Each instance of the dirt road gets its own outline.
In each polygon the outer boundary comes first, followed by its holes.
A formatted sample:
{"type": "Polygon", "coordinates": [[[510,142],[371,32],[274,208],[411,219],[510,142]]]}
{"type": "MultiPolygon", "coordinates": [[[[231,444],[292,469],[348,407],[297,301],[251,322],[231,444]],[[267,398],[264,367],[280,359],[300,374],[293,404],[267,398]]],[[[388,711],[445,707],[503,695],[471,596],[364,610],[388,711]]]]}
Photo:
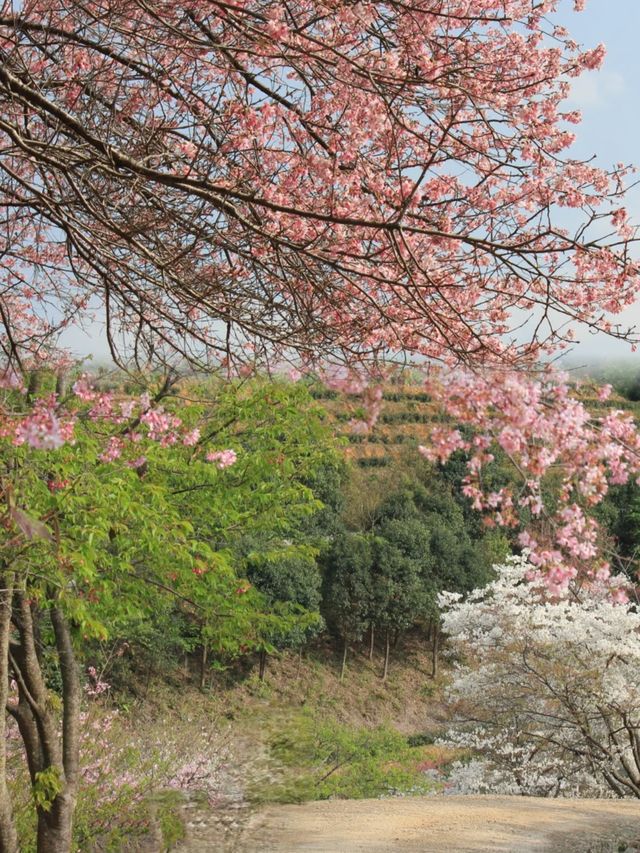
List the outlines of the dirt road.
{"type": "Polygon", "coordinates": [[[640,850],[640,804],[630,801],[604,800],[556,800],[514,797],[452,797],[439,797],[375,800],[314,802],[305,805],[273,807],[255,818],[240,848],[247,853],[380,853],[616,853],[621,850],[640,850]]]}

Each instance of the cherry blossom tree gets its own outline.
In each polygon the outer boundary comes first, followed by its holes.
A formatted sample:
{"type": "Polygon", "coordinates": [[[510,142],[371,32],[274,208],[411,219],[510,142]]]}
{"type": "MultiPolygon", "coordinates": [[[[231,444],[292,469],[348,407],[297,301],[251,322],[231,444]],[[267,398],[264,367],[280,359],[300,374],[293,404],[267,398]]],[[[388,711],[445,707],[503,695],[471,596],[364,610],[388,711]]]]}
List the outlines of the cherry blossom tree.
{"type": "MultiPolygon", "coordinates": [[[[570,341],[573,322],[621,336],[632,334],[608,319],[636,299],[639,281],[624,197],[629,170],[621,165],[607,171],[573,157],[570,148],[579,115],[563,106],[573,77],[601,65],[604,47],[582,50],[553,19],[559,0],[426,0],[422,3],[221,2],[165,4],[32,0],[17,5],[7,0],[0,5],[0,194],[3,222],[0,240],[0,337],[7,377],[54,359],[56,334],[100,314],[114,359],[163,362],[186,358],[200,365],[244,368],[294,357],[301,368],[329,359],[345,359],[351,368],[400,358],[470,368],[462,390],[468,402],[463,419],[474,419],[485,444],[495,438],[495,410],[507,412],[499,431],[501,448],[555,444],[548,454],[511,454],[524,476],[524,495],[482,495],[477,476],[488,447],[475,446],[467,492],[503,523],[513,521],[513,504],[539,512],[539,470],[568,461],[579,491],[599,500],[612,476],[615,482],[635,472],[636,438],[630,423],[595,424],[573,401],[560,429],[552,421],[568,395],[560,381],[477,376],[480,368],[528,368],[570,341]],[[574,428],[584,437],[576,472],[574,428]],[[516,393],[520,403],[503,406],[505,396],[516,393]],[[523,416],[525,406],[537,407],[535,417],[523,416]]],[[[528,541],[554,583],[563,584],[592,554],[596,529],[569,487],[552,535],[528,541]]],[[[367,389],[369,417],[353,427],[371,430],[380,407],[379,390],[367,389]]],[[[453,385],[448,378],[439,386],[450,414],[453,385]]],[[[34,437],[49,417],[42,409],[34,437]]],[[[590,571],[606,570],[601,559],[590,571]]]]}
{"type": "MultiPolygon", "coordinates": [[[[528,540],[538,565],[561,590],[585,562],[593,579],[607,570],[593,553],[598,535],[583,506],[602,497],[608,483],[636,475],[636,427],[616,414],[605,425],[590,418],[556,379],[505,378],[505,370],[527,368],[569,342],[573,322],[621,336],[630,334],[607,318],[635,301],[640,281],[623,194],[631,173],[621,164],[608,171],[574,158],[570,149],[579,115],[563,105],[573,78],[602,64],[604,47],[583,50],[553,18],[560,0],[438,0],[370,2],[227,0],[146,3],[142,0],[0,0],[0,384],[14,390],[41,366],[58,363],[57,338],[69,325],[101,321],[115,362],[175,364],[187,360],[199,366],[242,370],[293,360],[301,370],[333,359],[356,369],[399,359],[468,367],[473,378],[431,383],[450,415],[475,426],[475,439],[443,432],[432,437],[443,458],[457,443],[472,455],[467,493],[501,522],[512,523],[513,507],[539,509],[540,478],[554,465],[567,473],[548,541],[528,540]],[[523,494],[484,494],[479,474],[495,440],[523,474],[523,494]]],[[[60,392],[46,399],[27,393],[24,406],[1,403],[0,430],[8,443],[46,452],[71,438],[74,420],[60,392]]],[[[139,419],[135,427],[113,432],[96,452],[102,461],[144,462],[127,442],[139,425],[147,441],[199,443],[167,420],[167,414],[141,400],[114,417],[139,419]]],[[[370,415],[355,426],[371,430],[381,402],[377,389],[365,390],[370,415]]],[[[96,418],[114,419],[113,402],[86,398],[96,418]]],[[[209,462],[221,469],[235,461],[230,449],[215,448],[209,462]]],[[[0,657],[5,658],[10,629],[4,618],[0,657]]]]}
{"type": "Polygon", "coordinates": [[[582,50],[552,18],[559,0],[425,0],[421,3],[213,2],[149,3],[114,0],[27,0],[21,4],[0,3],[0,195],[3,219],[0,316],[5,354],[16,363],[28,353],[43,354],[54,330],[101,310],[114,357],[128,347],[139,357],[169,358],[172,351],[207,363],[238,358],[249,344],[257,357],[334,354],[374,357],[403,352],[453,363],[518,362],[562,341],[564,319],[609,328],[603,313],[618,311],[635,299],[639,279],[628,249],[633,235],[623,204],[624,167],[606,171],[575,159],[569,150],[579,115],[562,105],[574,77],[601,64],[605,49],[582,50]],[[535,324],[524,344],[510,341],[520,310],[535,311],[535,324]]]}
{"type": "MultiPolygon", "coordinates": [[[[633,416],[617,408],[604,409],[602,415],[591,413],[564,375],[548,370],[536,375],[498,371],[475,374],[462,371],[428,379],[426,384],[447,414],[450,424],[433,426],[428,446],[419,446],[420,453],[433,461],[446,462],[455,451],[464,451],[468,458],[463,491],[472,500],[474,509],[485,511],[496,524],[521,528],[524,513],[528,522],[519,535],[520,544],[530,550],[530,562],[544,575],[551,591],[563,591],[578,575],[602,582],[611,574],[611,559],[603,532],[590,511],[607,495],[610,486],[640,479],[640,438],[633,416]],[[511,462],[516,475],[514,484],[492,492],[483,486],[483,472],[499,452],[511,462]],[[550,510],[548,496],[552,494],[557,508],[550,510]],[[547,502],[542,498],[546,488],[547,502]]],[[[600,401],[606,400],[612,391],[609,385],[599,389],[600,401]]]]}
{"type": "MultiPolygon", "coordinates": [[[[457,668],[450,691],[458,720],[446,737],[451,744],[479,753],[481,759],[456,768],[455,779],[467,792],[484,793],[489,791],[543,796],[580,795],[640,797],[640,678],[640,615],[636,609],[612,599],[609,588],[592,584],[550,600],[546,586],[532,584],[528,579],[533,568],[525,556],[512,558],[504,565],[496,567],[497,580],[463,600],[458,594],[442,594],[443,625],[455,649],[464,656],[464,663],[457,668]]],[[[626,579],[616,578],[621,590],[626,579]]]]}

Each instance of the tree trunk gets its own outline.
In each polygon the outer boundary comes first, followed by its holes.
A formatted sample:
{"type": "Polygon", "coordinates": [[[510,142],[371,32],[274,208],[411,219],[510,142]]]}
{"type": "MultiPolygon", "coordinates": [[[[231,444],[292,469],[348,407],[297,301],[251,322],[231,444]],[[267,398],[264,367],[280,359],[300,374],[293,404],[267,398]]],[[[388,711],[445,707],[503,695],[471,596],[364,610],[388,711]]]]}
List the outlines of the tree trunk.
{"type": "Polygon", "coordinates": [[[432,678],[436,679],[438,672],[438,662],[439,640],[440,633],[439,628],[439,624],[436,620],[433,625],[432,642],[432,678]]]}
{"type": "Polygon", "coordinates": [[[397,649],[399,641],[400,635],[400,631],[399,629],[395,629],[394,633],[393,642],[393,650],[397,649]]]}
{"type": "MultiPolygon", "coordinates": [[[[82,695],[78,669],[68,624],[61,609],[54,605],[51,609],[51,621],[53,626],[63,687],[63,708],[62,751],[64,778],[64,786],[61,794],[56,797],[50,815],[55,814],[56,830],[60,843],[64,846],[59,847],[60,853],[71,849],[73,824],[80,770],[80,726],[82,695]]],[[[44,846],[43,850],[48,852],[55,849],[44,846]]]]}
{"type": "Polygon", "coordinates": [[[9,641],[11,626],[11,616],[13,592],[13,575],[8,573],[0,577],[0,850],[4,853],[17,853],[18,849],[17,835],[14,822],[11,803],[7,786],[6,769],[6,736],[7,716],[3,710],[7,706],[9,683],[9,641]]]}
{"type": "Polygon", "coordinates": [[[203,641],[201,653],[200,670],[200,689],[204,690],[206,678],[206,672],[208,649],[207,643],[203,641]]]}
{"type": "Polygon", "coordinates": [[[374,656],[375,636],[375,628],[374,623],[371,623],[370,628],[370,641],[369,656],[369,660],[372,661],[374,656]]]}
{"type": "Polygon", "coordinates": [[[23,590],[14,594],[13,620],[18,630],[19,642],[11,642],[9,654],[12,672],[18,684],[19,702],[10,709],[17,721],[24,745],[32,784],[36,790],[44,784],[44,792],[48,800],[46,807],[37,806],[37,853],[70,853],[72,848],[73,822],[78,787],[81,692],[80,682],[68,624],[60,608],[54,605],[49,612],[54,633],[62,684],[63,709],[61,737],[57,718],[50,706],[48,692],[36,652],[31,608],[23,590]],[[55,782],[58,791],[48,789],[42,775],[51,783],[55,782]]]}
{"type": "Polygon", "coordinates": [[[75,807],[75,796],[69,796],[68,792],[63,792],[57,796],[48,812],[38,810],[37,853],[71,853],[72,848],[73,818],[75,807]]]}
{"type": "Polygon", "coordinates": [[[387,680],[390,652],[390,632],[387,626],[385,633],[385,651],[384,666],[382,680],[385,681],[387,680]]]}
{"type": "Polygon", "coordinates": [[[61,370],[57,373],[56,380],[56,394],[59,401],[63,399],[66,395],[67,389],[67,375],[65,371],[61,370]]]}
{"type": "Polygon", "coordinates": [[[35,398],[40,392],[42,385],[43,374],[41,370],[36,369],[31,372],[27,389],[27,402],[32,403],[35,398]]]}
{"type": "Polygon", "coordinates": [[[347,654],[348,645],[347,638],[344,638],[343,652],[340,675],[340,681],[343,681],[345,673],[346,668],[347,654]]]}
{"type": "Polygon", "coordinates": [[[267,657],[267,653],[264,649],[260,651],[259,664],[259,680],[263,681],[265,676],[266,670],[267,657]]]}

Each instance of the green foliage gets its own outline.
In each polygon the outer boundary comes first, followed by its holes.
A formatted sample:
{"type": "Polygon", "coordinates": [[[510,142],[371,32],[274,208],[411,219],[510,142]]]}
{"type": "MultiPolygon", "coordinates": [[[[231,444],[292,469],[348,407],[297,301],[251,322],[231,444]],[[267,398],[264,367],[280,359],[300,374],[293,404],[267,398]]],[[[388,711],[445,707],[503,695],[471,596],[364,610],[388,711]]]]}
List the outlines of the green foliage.
{"type": "Polygon", "coordinates": [[[35,806],[45,812],[50,812],[54,801],[63,789],[59,767],[49,766],[44,770],[35,774],[35,782],[32,789],[35,806]]]}
{"type": "Polygon", "coordinates": [[[321,580],[314,550],[303,546],[287,546],[277,550],[251,553],[247,561],[247,578],[271,601],[293,602],[307,610],[317,611],[320,603],[320,588],[321,580]]]}
{"type": "MultiPolygon", "coordinates": [[[[508,543],[502,534],[488,531],[468,516],[460,502],[455,499],[447,482],[433,470],[417,468],[411,475],[401,469],[379,480],[370,479],[366,496],[354,495],[348,517],[351,528],[360,525],[360,532],[342,532],[323,552],[324,580],[323,604],[327,621],[338,635],[349,641],[359,640],[371,624],[398,632],[425,623],[437,613],[436,596],[443,589],[464,592],[482,585],[489,579],[492,564],[508,550],[508,543]],[[354,510],[353,501],[361,504],[354,510]]],[[[361,474],[355,480],[362,492],[361,474]]]]}
{"type": "Polygon", "coordinates": [[[321,502],[321,508],[303,522],[301,533],[313,543],[322,544],[342,529],[340,518],[344,510],[346,501],[345,488],[349,475],[349,469],[343,459],[336,455],[330,457],[314,470],[310,471],[304,482],[312,491],[315,498],[321,502]]]}
{"type": "Polygon", "coordinates": [[[173,849],[175,845],[186,837],[186,830],[184,822],[181,817],[179,808],[181,800],[178,794],[171,792],[166,792],[163,796],[156,798],[156,819],[158,822],[163,842],[167,851],[173,849]]]}
{"type": "Polygon", "coordinates": [[[374,589],[372,573],[374,555],[372,537],[362,534],[344,533],[336,537],[323,556],[324,576],[323,601],[327,620],[338,635],[350,640],[357,640],[361,638],[370,621],[374,605],[374,589]]]}
{"type": "Polygon", "coordinates": [[[52,600],[62,605],[81,646],[93,653],[97,644],[120,639],[131,648],[138,646],[149,663],[154,657],[170,661],[206,642],[217,658],[232,657],[266,644],[265,635],[304,635],[313,624],[318,625],[318,578],[312,551],[286,554],[287,543],[303,537],[303,525],[323,507],[307,483],[340,467],[325,416],[302,386],[257,379],[251,382],[185,386],[184,397],[168,401],[167,409],[176,411],[187,426],[200,424],[205,447],[236,449],[238,462],[223,472],[183,445],[146,447],[147,462],[143,473],[98,461],[104,426],[83,421],[77,441],[45,455],[25,448],[10,447],[13,496],[17,521],[32,532],[30,546],[22,555],[16,545],[16,566],[31,596],[45,609],[52,600]],[[255,589],[246,580],[246,541],[252,542],[252,569],[262,577],[264,590],[255,589]],[[60,491],[47,488],[52,480],[69,483],[60,491]],[[288,572],[288,581],[278,581],[279,567],[288,572]],[[296,591],[284,587],[293,583],[299,571],[296,591]],[[273,560],[276,553],[284,554],[281,564],[273,560]],[[55,537],[52,524],[40,520],[55,518],[55,537]]]}
{"type": "Polygon", "coordinates": [[[261,642],[260,650],[267,651],[302,645],[323,626],[319,611],[321,579],[314,549],[304,546],[290,546],[276,550],[251,553],[247,560],[247,576],[265,600],[265,614],[261,621],[259,634],[261,642]]]}
{"type": "MultiPolygon", "coordinates": [[[[371,461],[367,470],[347,469],[324,412],[304,385],[257,380],[229,383],[185,382],[165,406],[189,427],[199,426],[204,450],[234,449],[238,462],[224,471],[205,461],[202,453],[181,444],[145,447],[146,465],[138,470],[97,461],[109,429],[117,436],[120,426],[81,420],[76,441],[47,454],[2,443],[1,478],[10,484],[5,551],[33,605],[45,677],[52,695],[52,711],[60,713],[61,677],[47,611],[59,605],[70,624],[80,663],[93,664],[119,690],[141,694],[151,672],[166,674],[196,653],[204,668],[229,668],[238,659],[304,645],[323,628],[322,612],[334,633],[350,642],[358,641],[372,624],[397,632],[424,625],[435,612],[435,596],[441,588],[465,590],[483,584],[490,565],[506,547],[504,538],[484,529],[465,503],[453,497],[451,483],[461,473],[456,468],[448,477],[415,457],[402,467],[388,459],[371,461]]],[[[298,799],[335,796],[377,796],[398,791],[423,792],[428,784],[416,767],[419,749],[388,729],[359,730],[302,716],[270,744],[276,757],[297,770],[296,780],[264,794],[266,798],[298,799]]],[[[179,841],[183,829],[173,798],[152,802],[155,754],[124,746],[118,751],[119,781],[107,777],[81,786],[75,825],[78,848],[87,850],[98,839],[102,850],[119,850],[125,839],[147,833],[155,811],[167,848],[179,841]]],[[[50,768],[39,775],[32,794],[36,803],[45,809],[59,791],[60,780],[50,768]]],[[[35,809],[17,796],[23,850],[34,848],[26,819],[35,809]]],[[[121,705],[135,708],[137,700],[121,692],[121,705]]]]}
{"type": "Polygon", "coordinates": [[[418,621],[428,607],[427,588],[423,582],[420,561],[411,557],[392,539],[387,538],[383,535],[373,537],[374,559],[372,567],[373,605],[370,614],[369,622],[391,630],[406,630],[418,621]]]}
{"type": "Polygon", "coordinates": [[[598,521],[609,534],[609,548],[617,557],[614,568],[627,574],[635,581],[640,567],[640,486],[633,481],[626,484],[612,487],[604,500],[597,508],[595,514],[598,521]]]}
{"type": "Polygon", "coordinates": [[[424,750],[419,746],[411,746],[403,735],[385,726],[369,729],[352,727],[332,721],[322,722],[312,713],[302,713],[283,722],[281,730],[271,738],[269,745],[273,758],[287,769],[283,780],[269,785],[262,785],[252,791],[253,798],[261,802],[300,802],[311,799],[348,798],[371,798],[394,794],[424,794],[433,789],[433,784],[419,769],[424,750]]]}
{"type": "MultiPolygon", "coordinates": [[[[147,442],[144,448],[146,463],[140,470],[98,461],[109,433],[117,439],[122,426],[81,417],[74,441],[46,454],[1,439],[0,483],[8,504],[7,523],[2,530],[3,554],[32,603],[45,676],[52,691],[52,713],[60,713],[60,672],[47,611],[56,605],[67,618],[81,663],[96,663],[101,673],[119,672],[119,685],[135,687],[141,664],[157,671],[204,646],[211,666],[222,667],[235,657],[301,643],[321,627],[318,605],[319,580],[313,548],[303,547],[304,524],[323,507],[308,484],[321,468],[338,467],[334,441],[321,408],[315,404],[304,387],[258,379],[250,382],[183,384],[178,395],[165,401],[167,412],[177,414],[186,427],[200,426],[202,446],[199,453],[177,441],[172,447],[147,442]],[[223,470],[204,460],[204,451],[229,448],[237,453],[237,464],[223,470]],[[252,565],[265,590],[247,581],[246,542],[252,542],[252,565]]],[[[76,826],[83,845],[98,832],[96,821],[111,821],[113,844],[117,847],[119,796],[130,796],[126,783],[100,806],[84,807],[91,799],[91,786],[80,792],[76,826]]],[[[49,769],[38,775],[32,795],[42,809],[52,802],[61,784],[49,769]]],[[[149,816],[141,804],[140,813],[132,816],[131,832],[148,830],[149,816]]],[[[20,843],[28,850],[29,829],[24,830],[20,843]]],[[[19,813],[28,817],[29,807],[25,805],[19,813]]]]}

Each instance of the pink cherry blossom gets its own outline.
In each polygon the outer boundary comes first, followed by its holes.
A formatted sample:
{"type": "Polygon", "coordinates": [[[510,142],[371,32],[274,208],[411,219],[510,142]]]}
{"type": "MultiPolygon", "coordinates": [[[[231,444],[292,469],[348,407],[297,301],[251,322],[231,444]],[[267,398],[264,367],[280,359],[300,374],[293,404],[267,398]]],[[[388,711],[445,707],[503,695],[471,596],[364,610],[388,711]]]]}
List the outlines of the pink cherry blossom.
{"type": "MultiPolygon", "coordinates": [[[[528,509],[533,518],[544,522],[537,533],[535,521],[530,522],[532,528],[520,532],[520,544],[529,548],[531,562],[546,572],[549,585],[561,589],[580,571],[594,578],[605,566],[600,550],[598,523],[588,513],[588,508],[602,501],[611,484],[621,484],[640,475],[640,434],[632,417],[621,410],[607,410],[601,415],[590,413],[583,402],[578,399],[564,376],[548,369],[536,375],[512,372],[451,372],[439,377],[433,370],[425,385],[453,423],[449,426],[435,425],[431,430],[429,445],[418,450],[431,459],[444,462],[459,448],[468,454],[466,478],[462,490],[476,509],[488,512],[499,525],[516,526],[520,524],[519,509],[528,509]],[[487,493],[483,486],[482,472],[495,456],[487,451],[494,444],[498,446],[512,463],[517,479],[517,501],[509,488],[487,493]],[[555,472],[559,500],[553,515],[546,510],[542,501],[542,481],[551,471],[555,472]],[[462,440],[459,427],[462,423],[475,432],[473,439],[462,440]]],[[[606,386],[598,396],[603,400],[609,397],[611,389],[606,386]]]]}
{"type": "Polygon", "coordinates": [[[195,446],[199,440],[200,436],[200,428],[195,428],[183,435],[182,439],[182,443],[186,446],[195,446]]]}
{"type": "Polygon", "coordinates": [[[221,470],[234,465],[237,460],[237,456],[236,452],[230,449],[208,452],[205,457],[207,462],[215,463],[217,468],[221,470]]]}

